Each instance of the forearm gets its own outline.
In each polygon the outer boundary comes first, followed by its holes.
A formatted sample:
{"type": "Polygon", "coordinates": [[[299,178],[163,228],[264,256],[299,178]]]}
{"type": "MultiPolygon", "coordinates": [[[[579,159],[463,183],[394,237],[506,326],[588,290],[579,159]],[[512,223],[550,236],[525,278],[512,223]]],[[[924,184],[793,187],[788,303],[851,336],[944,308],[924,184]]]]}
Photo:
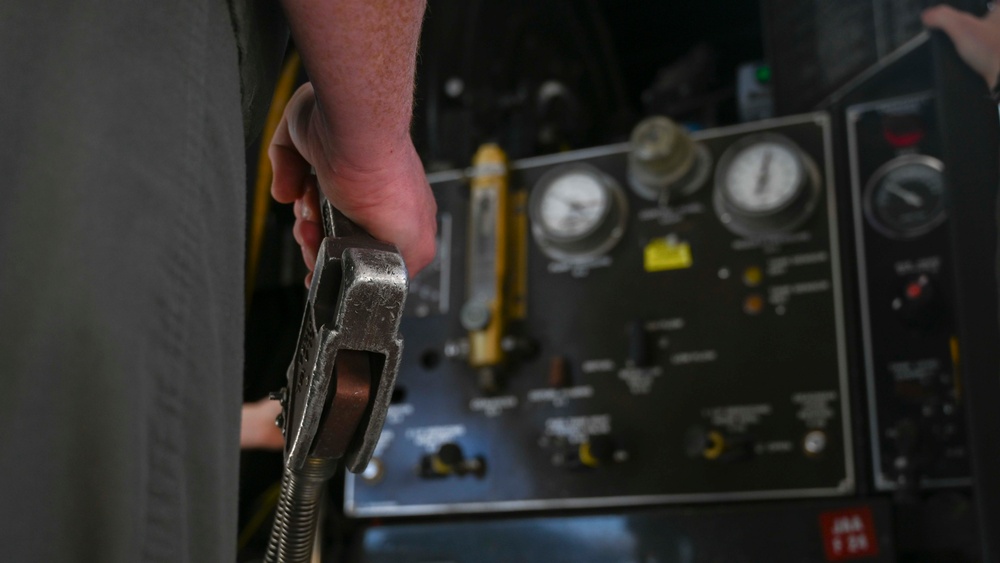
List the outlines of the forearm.
{"type": "Polygon", "coordinates": [[[409,136],[416,54],[426,0],[282,0],[295,40],[313,83],[302,85],[289,102],[272,139],[269,154],[273,167],[272,195],[283,203],[297,202],[295,236],[302,248],[306,264],[312,270],[323,233],[318,218],[317,190],[327,197],[330,203],[378,239],[397,245],[412,275],[430,262],[435,253],[436,205],[421,162],[409,136]]]}
{"type": "Polygon", "coordinates": [[[327,128],[329,145],[324,152],[334,166],[348,166],[363,170],[375,166],[394,156],[408,141],[412,107],[414,69],[425,0],[282,0],[296,44],[315,88],[319,111],[314,114],[319,122],[310,125],[327,128]]]}

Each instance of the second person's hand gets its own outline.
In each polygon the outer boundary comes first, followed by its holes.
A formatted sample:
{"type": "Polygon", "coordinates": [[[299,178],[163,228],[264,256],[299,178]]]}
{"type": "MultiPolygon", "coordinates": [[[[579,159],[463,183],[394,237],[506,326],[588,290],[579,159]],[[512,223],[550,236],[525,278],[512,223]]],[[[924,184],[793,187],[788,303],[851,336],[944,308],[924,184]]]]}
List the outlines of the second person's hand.
{"type": "Polygon", "coordinates": [[[960,11],[946,5],[940,5],[925,10],[922,15],[924,26],[944,31],[954,43],[959,54],[965,62],[983,78],[989,88],[995,88],[1000,74],[1000,11],[996,10],[990,12],[982,18],[978,18],[968,13],[960,11]]]}

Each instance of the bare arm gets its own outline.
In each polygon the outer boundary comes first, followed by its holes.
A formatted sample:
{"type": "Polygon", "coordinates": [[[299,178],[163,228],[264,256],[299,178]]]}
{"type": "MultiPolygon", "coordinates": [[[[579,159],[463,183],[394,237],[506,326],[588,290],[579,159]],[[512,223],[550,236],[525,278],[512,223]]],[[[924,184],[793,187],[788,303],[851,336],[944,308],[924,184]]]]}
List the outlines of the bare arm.
{"type": "Polygon", "coordinates": [[[269,152],[274,167],[273,197],[282,202],[296,202],[297,221],[295,233],[311,270],[320,237],[311,182],[308,176],[310,166],[314,167],[320,188],[336,207],[380,238],[398,245],[412,274],[430,261],[434,254],[435,205],[409,134],[416,53],[425,0],[282,0],[292,32],[313,84],[302,87],[292,98],[269,152]]]}

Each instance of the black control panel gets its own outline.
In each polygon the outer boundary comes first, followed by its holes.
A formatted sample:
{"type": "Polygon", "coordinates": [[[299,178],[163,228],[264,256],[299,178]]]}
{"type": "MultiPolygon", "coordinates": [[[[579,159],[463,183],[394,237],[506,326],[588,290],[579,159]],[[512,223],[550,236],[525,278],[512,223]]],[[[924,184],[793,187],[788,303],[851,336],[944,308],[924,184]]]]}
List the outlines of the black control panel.
{"type": "Polygon", "coordinates": [[[959,341],[954,326],[954,297],[951,243],[948,227],[948,193],[941,153],[941,140],[933,95],[928,92],[853,105],[846,109],[847,130],[858,261],[860,307],[875,487],[881,490],[968,484],[970,471],[966,442],[959,341]]]}
{"type": "Polygon", "coordinates": [[[501,160],[479,165],[469,171],[431,175],[439,207],[439,252],[435,263],[414,279],[402,328],[405,344],[398,386],[375,457],[364,474],[346,476],[345,513],[358,517],[532,510],[646,504],[850,495],[855,489],[851,440],[838,223],[829,116],[816,113],[686,135],[657,122],[637,131],[634,142],[513,162],[505,180],[501,160]],[[656,145],[671,143],[671,158],[656,160],[656,145]]]}

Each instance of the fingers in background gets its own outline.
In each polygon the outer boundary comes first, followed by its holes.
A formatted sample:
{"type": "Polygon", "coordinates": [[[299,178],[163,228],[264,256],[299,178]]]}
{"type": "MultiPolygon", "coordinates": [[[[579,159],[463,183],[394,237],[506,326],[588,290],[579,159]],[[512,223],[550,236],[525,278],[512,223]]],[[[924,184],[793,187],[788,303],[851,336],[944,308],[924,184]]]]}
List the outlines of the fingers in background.
{"type": "Polygon", "coordinates": [[[981,76],[991,89],[995,86],[1000,70],[1000,14],[991,11],[982,19],[966,12],[960,11],[946,5],[940,5],[925,10],[922,14],[922,20],[925,26],[935,29],[939,29],[949,36],[963,60],[981,76]]]}
{"type": "Polygon", "coordinates": [[[298,218],[293,228],[293,235],[300,246],[307,267],[311,272],[315,267],[316,259],[319,247],[322,240],[322,231],[318,223],[298,218]]]}

